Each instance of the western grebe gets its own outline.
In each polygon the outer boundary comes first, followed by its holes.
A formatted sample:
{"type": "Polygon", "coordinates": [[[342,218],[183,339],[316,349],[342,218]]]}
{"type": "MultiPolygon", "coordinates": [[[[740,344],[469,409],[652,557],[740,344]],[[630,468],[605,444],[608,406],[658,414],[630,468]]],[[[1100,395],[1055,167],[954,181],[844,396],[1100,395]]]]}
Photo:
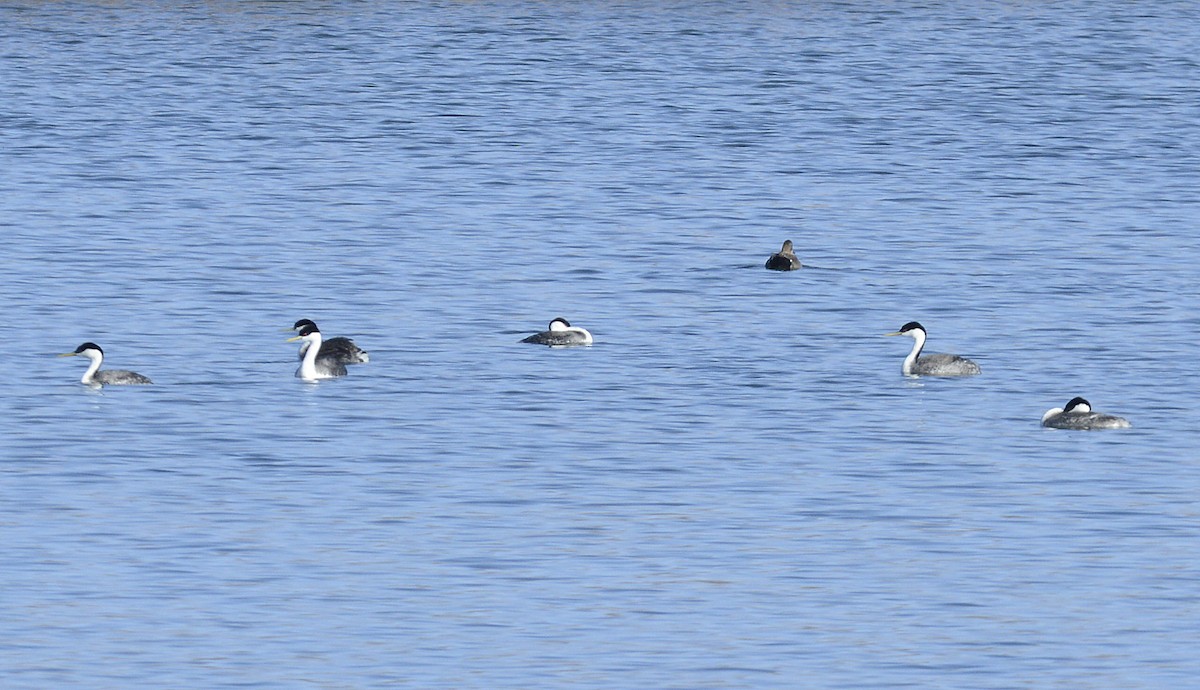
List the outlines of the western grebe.
{"type": "Polygon", "coordinates": [[[305,325],[300,328],[300,334],[292,338],[287,339],[287,342],[303,341],[304,354],[295,376],[304,380],[309,381],[345,376],[347,372],[346,365],[339,361],[334,357],[325,357],[321,355],[322,336],[318,328],[314,325],[305,325]]]}
{"type": "Polygon", "coordinates": [[[1122,417],[1092,412],[1090,404],[1087,400],[1081,397],[1075,397],[1068,402],[1065,408],[1052,408],[1043,415],[1041,422],[1042,426],[1054,428],[1080,430],[1115,429],[1131,428],[1130,422],[1122,417]]]}
{"type": "Polygon", "coordinates": [[[81,383],[91,385],[131,385],[149,384],[153,383],[149,378],[131,371],[111,369],[101,371],[100,367],[103,361],[104,354],[100,346],[90,342],[86,342],[77,347],[75,351],[57,355],[61,357],[83,355],[92,361],[81,379],[81,383]]]}
{"type": "Polygon", "coordinates": [[[557,347],[583,345],[587,346],[593,344],[593,336],[586,330],[579,327],[573,327],[566,319],[559,317],[550,322],[548,330],[525,338],[520,342],[540,344],[557,347]]]}
{"type": "MultiPolygon", "coordinates": [[[[369,354],[356,345],[351,339],[344,337],[334,337],[322,341],[318,354],[318,358],[333,358],[343,364],[349,365],[369,362],[369,354]]],[[[301,319],[296,322],[291,330],[298,332],[305,326],[318,327],[313,321],[308,319],[301,319]]],[[[306,341],[301,345],[298,356],[302,360],[309,346],[306,341]]]]}
{"type": "Polygon", "coordinates": [[[769,270],[784,271],[788,271],[800,269],[802,265],[800,261],[794,253],[792,240],[786,240],[783,244],[780,252],[774,254],[766,261],[765,268],[769,270]]]}
{"type": "Polygon", "coordinates": [[[926,341],[927,335],[923,326],[915,321],[904,325],[899,331],[885,334],[889,336],[909,335],[916,341],[913,348],[902,364],[902,373],[907,376],[967,376],[981,374],[981,369],[975,362],[957,355],[941,354],[920,355],[926,341]]]}

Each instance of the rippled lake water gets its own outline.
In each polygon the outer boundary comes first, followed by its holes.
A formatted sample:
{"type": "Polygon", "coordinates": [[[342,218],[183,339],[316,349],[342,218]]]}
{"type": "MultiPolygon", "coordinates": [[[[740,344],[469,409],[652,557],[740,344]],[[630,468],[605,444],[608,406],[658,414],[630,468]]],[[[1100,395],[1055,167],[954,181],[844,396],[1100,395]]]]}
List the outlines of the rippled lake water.
{"type": "Polygon", "coordinates": [[[1200,470],[1196,426],[1200,155],[1199,10],[1194,2],[902,3],[749,2],[17,3],[0,5],[0,212],[5,416],[0,421],[0,664],[6,688],[91,687],[550,688],[1156,688],[1193,686],[1200,671],[1200,470]],[[306,384],[294,378],[295,350],[282,331],[304,316],[368,349],[372,359],[340,380],[306,384]],[[904,379],[899,366],[912,341],[880,336],[913,319],[930,329],[929,349],[973,357],[984,373],[969,379],[904,379]],[[1128,432],[1078,433],[1041,429],[1040,414],[1078,394],[1135,424],[1128,432]],[[154,387],[90,389],[78,383],[84,362],[53,357],[91,339],[106,348],[108,365],[150,375],[154,387]],[[549,349],[516,342],[561,314],[596,335],[593,348],[549,349]],[[806,267],[790,274],[764,271],[761,263],[789,237],[806,267]]]}

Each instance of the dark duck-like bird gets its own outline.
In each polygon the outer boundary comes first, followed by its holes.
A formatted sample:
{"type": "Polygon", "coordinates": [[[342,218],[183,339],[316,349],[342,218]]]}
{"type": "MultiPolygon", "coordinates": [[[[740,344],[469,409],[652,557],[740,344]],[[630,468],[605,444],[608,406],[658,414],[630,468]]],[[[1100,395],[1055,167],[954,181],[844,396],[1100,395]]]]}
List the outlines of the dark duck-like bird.
{"type": "Polygon", "coordinates": [[[774,254],[765,262],[765,268],[769,270],[782,271],[788,271],[800,269],[802,265],[800,261],[794,253],[793,248],[793,244],[791,240],[785,240],[780,251],[774,254]]]}

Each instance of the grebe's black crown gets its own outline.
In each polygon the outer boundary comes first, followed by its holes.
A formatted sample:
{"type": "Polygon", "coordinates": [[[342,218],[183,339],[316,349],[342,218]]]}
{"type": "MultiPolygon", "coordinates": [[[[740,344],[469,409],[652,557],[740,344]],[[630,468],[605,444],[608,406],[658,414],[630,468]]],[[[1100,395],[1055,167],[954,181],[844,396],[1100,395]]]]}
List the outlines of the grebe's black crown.
{"type": "Polygon", "coordinates": [[[94,343],[90,342],[85,342],[79,346],[74,350],[75,354],[82,354],[85,350],[92,349],[101,352],[103,355],[103,351],[99,346],[94,343]]]}
{"type": "Polygon", "coordinates": [[[1069,401],[1064,409],[1065,412],[1069,412],[1080,405],[1084,405],[1090,408],[1091,406],[1087,400],[1081,397],[1074,397],[1069,401]]]}
{"type": "Polygon", "coordinates": [[[914,330],[925,330],[923,326],[918,322],[912,321],[907,323],[899,329],[899,332],[904,333],[914,330]]]}
{"type": "Polygon", "coordinates": [[[312,320],[306,319],[302,319],[297,321],[296,321],[293,327],[293,330],[298,330],[305,326],[311,326],[315,328],[316,324],[312,320]]]}

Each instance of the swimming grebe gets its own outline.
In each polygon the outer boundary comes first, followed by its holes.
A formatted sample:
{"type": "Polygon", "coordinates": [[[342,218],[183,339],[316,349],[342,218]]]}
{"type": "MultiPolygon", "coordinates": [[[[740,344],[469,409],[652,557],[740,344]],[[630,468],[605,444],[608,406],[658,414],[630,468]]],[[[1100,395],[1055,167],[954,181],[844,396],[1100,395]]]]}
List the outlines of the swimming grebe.
{"type": "MultiPolygon", "coordinates": [[[[323,340],[317,358],[332,358],[344,364],[349,365],[369,362],[369,354],[356,345],[350,338],[342,337],[334,337],[323,340]]],[[[305,326],[317,327],[314,322],[308,319],[301,319],[296,322],[291,330],[298,332],[305,326]]],[[[309,344],[306,342],[300,346],[299,358],[303,359],[309,344]]]]}
{"type": "Polygon", "coordinates": [[[927,335],[923,325],[914,321],[904,325],[899,331],[885,334],[889,336],[907,335],[914,338],[915,342],[913,349],[905,359],[902,366],[902,373],[907,376],[967,376],[981,374],[981,369],[975,362],[957,355],[941,354],[920,355],[926,341],[927,335]]]}
{"type": "Polygon", "coordinates": [[[1043,415],[1041,422],[1042,426],[1054,428],[1080,430],[1115,429],[1131,428],[1130,422],[1122,417],[1092,412],[1090,404],[1087,400],[1081,397],[1075,397],[1068,402],[1065,408],[1052,408],[1043,415]]]}
{"type": "Polygon", "coordinates": [[[100,370],[104,355],[103,350],[97,345],[91,342],[84,342],[72,352],[60,354],[60,357],[83,355],[92,361],[81,379],[81,383],[92,385],[133,385],[152,384],[151,380],[147,377],[131,371],[114,369],[106,370],[100,370]]]}
{"type": "Polygon", "coordinates": [[[589,345],[593,344],[593,337],[587,330],[579,327],[573,327],[566,319],[559,317],[550,322],[548,330],[525,338],[520,342],[546,345],[555,347],[589,345]]]}
{"type": "Polygon", "coordinates": [[[324,357],[320,354],[322,342],[322,337],[318,328],[314,325],[303,325],[300,330],[300,334],[292,338],[287,339],[287,342],[303,341],[304,354],[295,376],[307,381],[312,381],[345,376],[347,372],[346,365],[333,357],[324,357]]]}

